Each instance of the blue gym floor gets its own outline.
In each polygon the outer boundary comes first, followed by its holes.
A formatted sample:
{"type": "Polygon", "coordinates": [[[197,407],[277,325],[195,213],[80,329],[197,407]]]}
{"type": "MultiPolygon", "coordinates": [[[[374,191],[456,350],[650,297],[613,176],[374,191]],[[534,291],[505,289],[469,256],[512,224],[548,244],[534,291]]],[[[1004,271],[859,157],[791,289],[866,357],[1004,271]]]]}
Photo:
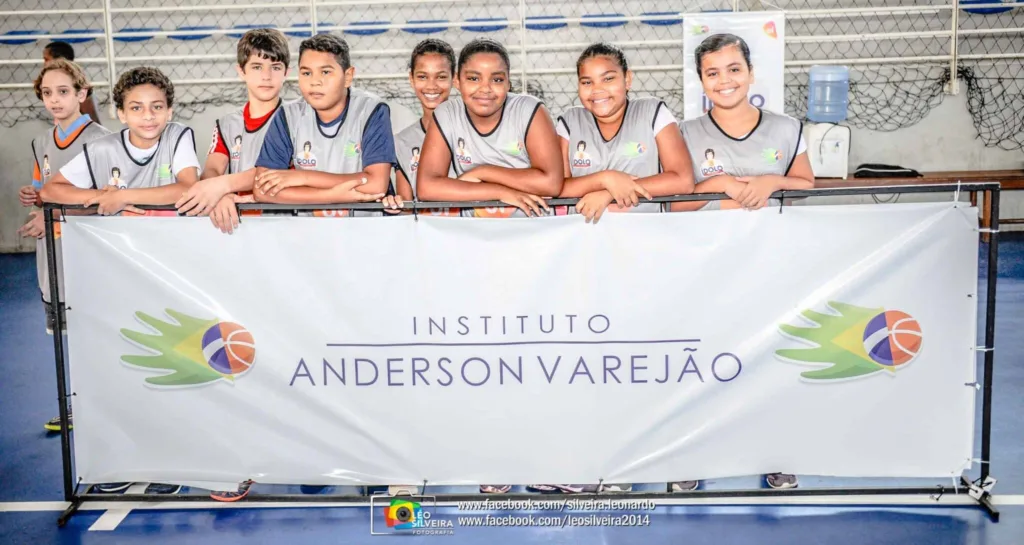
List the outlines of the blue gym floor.
{"type": "MultiPolygon", "coordinates": [[[[651,512],[647,528],[458,528],[452,537],[404,536],[407,544],[439,539],[449,543],[505,543],[792,544],[973,544],[1024,544],[1024,373],[1024,339],[1018,333],[1024,320],[1024,236],[1005,234],[1000,245],[992,458],[992,475],[999,480],[993,492],[1003,520],[995,525],[982,510],[970,506],[965,496],[945,496],[938,504],[925,497],[836,497],[810,505],[797,498],[772,499],[762,505],[744,506],[713,504],[662,506],[651,512]]],[[[36,284],[35,257],[27,255],[0,255],[0,485],[0,544],[181,543],[246,543],[359,543],[384,538],[370,537],[368,507],[277,507],[250,503],[170,509],[138,504],[106,504],[80,512],[62,529],[55,522],[63,506],[59,436],[42,431],[42,423],[57,414],[53,342],[44,332],[44,316],[36,284]]],[[[820,479],[803,477],[801,487],[906,485],[931,486],[932,482],[820,479]]],[[[707,488],[747,488],[759,485],[754,478],[707,482],[707,488]]],[[[299,492],[298,487],[254,488],[258,492],[299,492]]],[[[983,246],[980,284],[984,280],[987,250],[983,246]]],[[[979,346],[983,332],[984,312],[979,312],[979,346]]]]}

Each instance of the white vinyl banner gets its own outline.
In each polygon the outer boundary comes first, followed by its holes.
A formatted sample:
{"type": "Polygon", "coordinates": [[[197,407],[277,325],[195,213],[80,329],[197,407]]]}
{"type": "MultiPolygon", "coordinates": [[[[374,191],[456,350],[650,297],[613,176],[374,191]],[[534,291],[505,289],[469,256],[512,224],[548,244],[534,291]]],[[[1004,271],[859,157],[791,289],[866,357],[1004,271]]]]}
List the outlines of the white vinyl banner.
{"type": "Polygon", "coordinates": [[[780,114],[784,113],[784,100],[785,20],[782,12],[758,12],[710,13],[690,16],[686,19],[683,44],[684,62],[684,119],[694,119],[706,113],[712,106],[703,91],[703,87],[697,71],[694,53],[703,40],[715,34],[727,33],[736,35],[744,39],[750,48],[754,79],[748,95],[751,104],[780,114]]]}
{"type": "Polygon", "coordinates": [[[63,231],[77,469],[84,482],[240,482],[323,484],[398,484],[657,482],[778,472],[825,476],[934,477],[957,475],[971,463],[975,405],[975,350],[978,233],[976,209],[946,203],[838,206],[667,214],[609,214],[595,227],[578,216],[527,219],[415,218],[247,218],[234,236],[222,235],[201,218],[68,217],[63,231]]]}

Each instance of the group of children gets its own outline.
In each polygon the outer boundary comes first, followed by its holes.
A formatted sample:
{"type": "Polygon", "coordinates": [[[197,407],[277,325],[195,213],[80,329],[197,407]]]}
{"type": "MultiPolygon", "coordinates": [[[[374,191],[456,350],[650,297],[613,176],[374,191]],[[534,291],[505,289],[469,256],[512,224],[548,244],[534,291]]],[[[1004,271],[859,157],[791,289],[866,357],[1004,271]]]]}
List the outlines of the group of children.
{"type": "MultiPolygon", "coordinates": [[[[409,81],[422,107],[421,120],[393,135],[388,105],[374,95],[351,87],[355,73],[346,41],[326,33],[302,41],[299,52],[298,79],[302,100],[283,104],[279,94],[292,62],[286,37],[275,29],[254,29],[238,42],[238,75],[247,83],[248,101],[241,110],[218,119],[204,167],[200,168],[192,129],[172,121],[174,85],[157,68],[134,68],[121,75],[113,90],[114,107],[126,129],[112,133],[83,111],[91,89],[81,69],[68,59],[48,60],[35,82],[35,91],[53,117],[56,125],[31,143],[36,166],[32,184],[21,188],[21,202],[28,207],[45,202],[94,206],[98,214],[145,214],[138,205],[175,205],[178,215],[209,216],[216,227],[228,234],[239,227],[238,203],[255,202],[306,205],[381,202],[388,214],[402,214],[406,201],[500,201],[507,206],[459,210],[438,208],[423,213],[483,217],[522,217],[574,213],[595,224],[605,212],[653,212],[765,207],[774,191],[812,188],[814,180],[798,120],[751,106],[747,95],[754,78],[748,45],[739,37],[723,33],[707,37],[695,52],[697,68],[712,109],[702,117],[679,123],[661,99],[629,97],[634,76],[621,49],[601,42],[586,48],[577,61],[579,104],[553,119],[538,98],[510,92],[510,60],[505,47],[490,39],[475,39],[457,54],[444,40],[428,39],[415,46],[409,64],[409,81]],[[655,197],[693,193],[726,193],[728,200],[679,202],[666,207],[648,201],[655,197]],[[553,209],[546,200],[555,197],[580,198],[575,208],[553,209]]],[[[580,492],[594,488],[574,485],[535,485],[527,488],[539,492],[580,492]]],[[[35,211],[22,233],[43,240],[42,215],[35,211]]],[[[767,474],[766,484],[779,489],[797,486],[793,475],[767,474]]],[[[231,502],[247,495],[250,481],[235,491],[214,494],[214,498],[231,502]]],[[[45,261],[40,261],[40,285],[45,301],[49,293],[45,261]]],[[[697,480],[671,484],[676,491],[697,489],[697,480]]],[[[505,493],[511,488],[506,485],[483,485],[482,492],[505,493]]],[[[127,483],[100,485],[100,491],[126,490],[127,483]]],[[[320,217],[350,213],[323,210],[311,213],[320,217]]],[[[604,489],[627,490],[629,485],[604,485],[604,489]]],[[[46,429],[60,430],[57,418],[46,429]]],[[[46,260],[41,242],[37,253],[46,260]]]]}

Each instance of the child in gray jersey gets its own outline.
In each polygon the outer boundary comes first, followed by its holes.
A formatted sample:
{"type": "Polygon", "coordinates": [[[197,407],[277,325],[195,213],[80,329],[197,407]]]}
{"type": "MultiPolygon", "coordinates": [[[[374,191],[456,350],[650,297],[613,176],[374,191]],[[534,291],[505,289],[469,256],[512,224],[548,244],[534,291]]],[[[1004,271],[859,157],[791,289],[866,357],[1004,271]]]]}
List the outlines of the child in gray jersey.
{"type": "MultiPolygon", "coordinates": [[[[396,195],[384,199],[385,204],[395,209],[401,209],[403,199],[407,201],[413,199],[416,193],[416,184],[422,148],[427,131],[434,121],[434,110],[449,99],[452,88],[455,68],[455,58],[454,51],[448,43],[437,39],[427,39],[422,41],[414,48],[409,65],[409,75],[410,83],[421,105],[422,113],[420,120],[399,132],[395,137],[395,142],[397,165],[395,177],[395,185],[396,195]]],[[[419,212],[428,215],[458,216],[460,211],[456,209],[437,208],[419,212]]],[[[449,177],[455,177],[454,170],[449,169],[449,177]]]]}
{"type": "Polygon", "coordinates": [[[557,139],[551,119],[541,103],[534,97],[510,93],[510,70],[508,53],[502,45],[492,40],[476,39],[467,44],[459,54],[456,85],[461,94],[460,98],[451,98],[434,111],[435,123],[429,128],[421,151],[417,180],[418,197],[424,201],[480,201],[499,200],[512,206],[474,210],[472,214],[478,217],[499,217],[541,215],[550,210],[543,198],[558,196],[564,177],[557,139]],[[450,175],[450,169],[454,170],[455,178],[450,175]]]}
{"type": "MultiPolygon", "coordinates": [[[[785,115],[761,110],[749,104],[748,94],[753,78],[749,47],[741,38],[728,34],[716,34],[705,39],[695,52],[697,69],[706,94],[714,107],[702,117],[684,122],[681,129],[690,151],[698,193],[726,193],[732,200],[721,202],[721,208],[741,208],[755,210],[764,207],[775,190],[813,189],[814,179],[801,136],[802,123],[785,115]]],[[[793,474],[773,473],[763,476],[769,487],[780,489],[797,487],[797,480],[793,474]]],[[[673,203],[672,210],[686,210],[718,208],[719,201],[673,203]]],[[[670,483],[670,491],[686,491],[696,489],[699,483],[695,479],[670,483]]],[[[778,440],[785,441],[781,433],[778,440]]]]}
{"type": "Polygon", "coordinates": [[[749,47],[741,38],[728,34],[716,34],[705,39],[695,52],[697,68],[706,95],[714,107],[706,114],[696,119],[685,121],[680,128],[691,154],[697,193],[726,193],[732,200],[677,203],[671,209],[680,211],[719,208],[743,208],[753,211],[766,205],[770,196],[776,191],[813,188],[814,178],[801,135],[802,125],[799,121],[783,114],[762,110],[750,104],[748,94],[753,78],[749,47]]]}
{"type": "MultiPolygon", "coordinates": [[[[90,116],[82,112],[81,106],[86,103],[90,86],[83,71],[77,64],[65,59],[55,59],[46,64],[34,82],[34,91],[54,120],[54,126],[33,140],[31,146],[34,162],[33,183],[20,189],[21,205],[30,206],[41,204],[39,193],[42,188],[63,166],[84,149],[85,144],[109,134],[108,130],[93,122],[90,116]]],[[[30,220],[18,231],[21,235],[34,238],[36,242],[37,278],[45,310],[47,331],[52,334],[57,320],[51,304],[51,295],[43,212],[35,208],[30,214],[30,220]]],[[[63,304],[63,270],[60,240],[60,223],[54,223],[54,251],[57,262],[58,293],[63,304]]],[[[59,432],[62,426],[60,418],[56,417],[43,424],[46,431],[59,432]]],[[[69,409],[69,430],[73,428],[69,409]]]]}
{"type": "Polygon", "coordinates": [[[576,210],[595,223],[613,201],[610,211],[661,212],[661,204],[639,203],[642,198],[692,193],[693,180],[689,154],[679,132],[676,120],[665,104],[657,98],[630,98],[627,94],[634,78],[621,49],[606,43],[596,43],[585,49],[577,63],[578,87],[581,106],[570,108],[558,120],[556,129],[560,137],[566,180],[560,197],[580,197],[576,210]]]}

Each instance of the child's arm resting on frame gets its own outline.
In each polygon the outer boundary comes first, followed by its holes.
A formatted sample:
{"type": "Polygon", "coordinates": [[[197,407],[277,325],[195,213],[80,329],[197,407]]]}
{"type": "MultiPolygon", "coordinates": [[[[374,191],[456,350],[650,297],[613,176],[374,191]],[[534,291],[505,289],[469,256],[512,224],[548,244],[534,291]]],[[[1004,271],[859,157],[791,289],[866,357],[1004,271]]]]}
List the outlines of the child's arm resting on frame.
{"type": "MultiPolygon", "coordinates": [[[[417,196],[422,201],[490,201],[499,200],[521,209],[524,213],[540,215],[540,210],[549,208],[543,198],[496,183],[484,182],[470,182],[448,177],[451,154],[435,121],[428,130],[421,152],[420,164],[417,174],[417,196]]],[[[563,175],[563,167],[559,165],[556,172],[560,181],[563,175]]]]}
{"type": "Polygon", "coordinates": [[[470,177],[485,182],[496,183],[525,193],[547,197],[557,197],[561,191],[564,180],[564,170],[559,143],[553,124],[547,111],[543,106],[539,106],[533,115],[527,133],[525,145],[531,161],[531,168],[517,169],[488,165],[483,165],[472,170],[470,177]]]}
{"type": "Polygon", "coordinates": [[[276,170],[258,169],[256,187],[253,194],[257,202],[285,204],[321,204],[363,202],[370,202],[382,198],[390,181],[391,163],[378,163],[366,167],[362,172],[350,174],[335,174],[312,171],[276,170]],[[272,191],[264,191],[265,186],[260,185],[261,180],[271,179],[278,180],[282,174],[287,177],[294,176],[312,182],[283,187],[274,184],[272,191]]]}
{"type": "MultiPolygon", "coordinates": [[[[364,182],[364,177],[350,179],[326,189],[307,187],[294,187],[283,190],[272,196],[256,190],[253,194],[257,202],[283,204],[333,204],[377,201],[385,196],[383,192],[373,194],[361,192],[358,188],[367,186],[370,182],[364,182]]],[[[389,167],[389,165],[373,165],[367,168],[380,167],[389,167]]]]}
{"type": "Polygon", "coordinates": [[[814,175],[806,152],[797,156],[785,176],[771,175],[744,177],[737,177],[738,182],[746,182],[746,186],[740,194],[733,198],[746,209],[758,209],[765,206],[772,193],[782,190],[795,190],[812,189],[814,185],[814,175]]]}
{"type": "MultiPolygon", "coordinates": [[[[663,172],[643,178],[638,178],[622,172],[611,170],[595,173],[577,178],[567,178],[560,197],[581,197],[596,191],[606,190],[619,206],[634,206],[639,203],[639,199],[692,193],[694,189],[692,167],[688,151],[675,123],[670,123],[655,136],[663,172]]],[[[568,142],[560,138],[564,153],[568,153],[568,142]]]]}
{"type": "MultiPolygon", "coordinates": [[[[222,198],[231,193],[237,193],[253,190],[257,169],[253,168],[245,171],[211,178],[205,178],[191,186],[177,201],[175,205],[180,213],[184,213],[190,216],[204,216],[209,214],[222,198]]],[[[206,167],[211,164],[209,159],[206,167]]],[[[207,171],[203,171],[204,177],[207,171]]]]}
{"type": "Polygon", "coordinates": [[[198,169],[194,167],[185,167],[174,176],[177,182],[159,187],[146,188],[122,189],[114,191],[104,191],[82,203],[86,206],[98,205],[98,214],[103,215],[112,215],[124,210],[128,210],[138,213],[144,213],[131,205],[167,205],[172,204],[179,198],[194,184],[198,181],[198,169]]]}
{"type": "Polygon", "coordinates": [[[59,172],[45,184],[40,192],[40,196],[44,202],[51,203],[73,205],[79,205],[94,197],[104,192],[96,189],[86,189],[80,188],[74,185],[59,172]]]}

